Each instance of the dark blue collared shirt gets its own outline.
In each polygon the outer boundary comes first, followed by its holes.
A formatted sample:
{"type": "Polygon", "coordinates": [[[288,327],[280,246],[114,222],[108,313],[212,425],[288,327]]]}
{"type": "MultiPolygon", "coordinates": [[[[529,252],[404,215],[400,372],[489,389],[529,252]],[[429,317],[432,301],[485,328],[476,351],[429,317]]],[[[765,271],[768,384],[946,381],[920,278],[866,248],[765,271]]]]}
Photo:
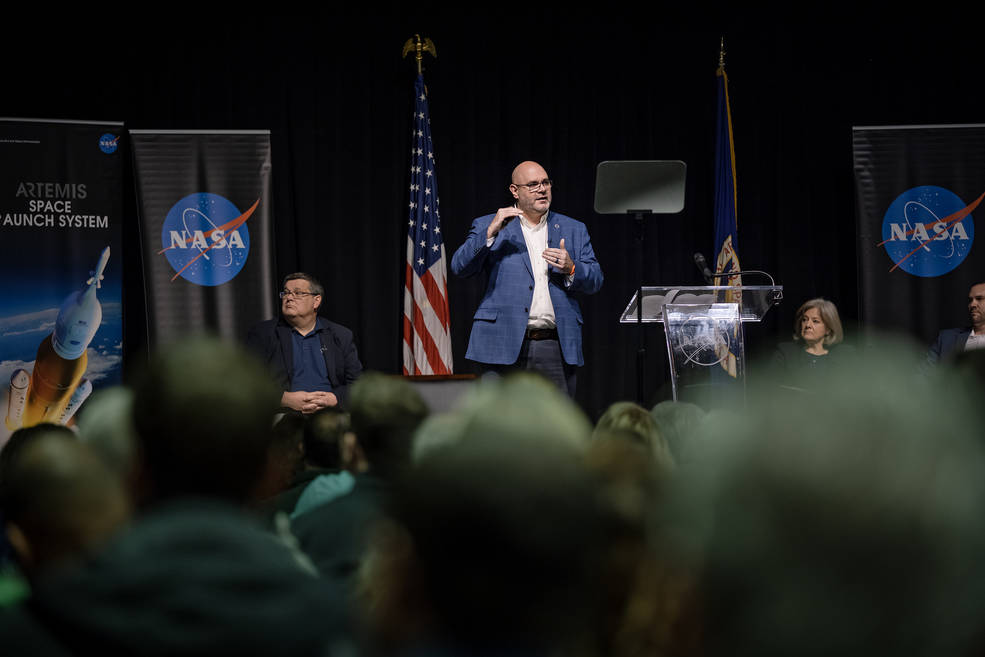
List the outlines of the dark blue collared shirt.
{"type": "Polygon", "coordinates": [[[321,391],[332,392],[332,387],[328,380],[326,364],[322,352],[321,334],[326,328],[325,320],[318,316],[315,328],[306,335],[302,336],[296,329],[292,329],[293,349],[293,371],[291,383],[291,391],[321,391]]]}

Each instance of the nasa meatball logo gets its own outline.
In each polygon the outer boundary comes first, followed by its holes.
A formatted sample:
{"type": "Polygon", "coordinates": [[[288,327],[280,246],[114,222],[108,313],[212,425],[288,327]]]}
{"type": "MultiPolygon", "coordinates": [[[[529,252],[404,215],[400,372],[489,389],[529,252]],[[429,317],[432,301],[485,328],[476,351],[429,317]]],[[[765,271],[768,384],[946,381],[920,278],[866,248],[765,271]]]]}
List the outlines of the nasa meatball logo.
{"type": "Polygon", "coordinates": [[[107,133],[99,137],[99,147],[101,151],[107,154],[112,154],[117,150],[119,141],[119,136],[114,135],[107,133]]]}
{"type": "Polygon", "coordinates": [[[908,190],[898,196],[885,212],[882,228],[882,241],[878,246],[883,246],[894,264],[890,272],[899,269],[916,276],[925,277],[941,276],[955,269],[964,261],[971,249],[974,239],[974,221],[971,214],[981,202],[984,194],[968,205],[952,191],[936,186],[919,186],[908,190]]]}
{"type": "Polygon", "coordinates": [[[219,286],[231,280],[244,268],[249,253],[250,237],[246,222],[259,205],[259,199],[245,212],[241,212],[231,201],[219,195],[210,193],[195,193],[183,198],[172,207],[165,218],[162,229],[162,249],[158,254],[164,254],[175,273],[172,281],[180,277],[194,284],[205,286],[219,286]]]}

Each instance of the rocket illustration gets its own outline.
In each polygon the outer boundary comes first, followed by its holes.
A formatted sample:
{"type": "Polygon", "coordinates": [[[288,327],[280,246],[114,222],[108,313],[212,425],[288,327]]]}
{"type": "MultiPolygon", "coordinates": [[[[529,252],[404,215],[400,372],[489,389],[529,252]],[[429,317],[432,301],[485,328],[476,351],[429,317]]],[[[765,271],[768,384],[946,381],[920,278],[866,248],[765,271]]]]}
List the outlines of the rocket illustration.
{"type": "Polygon", "coordinates": [[[30,375],[25,369],[17,369],[12,373],[10,383],[10,392],[8,400],[8,408],[7,415],[5,419],[6,427],[11,431],[21,427],[23,411],[26,403],[28,389],[30,382],[30,375]]]}
{"type": "Polygon", "coordinates": [[[44,339],[38,349],[22,419],[22,426],[31,426],[43,422],[59,423],[68,419],[87,394],[82,390],[82,399],[72,400],[87,367],[87,349],[102,321],[102,309],[96,294],[111,251],[108,246],[102,251],[95,269],[81,290],[74,292],[65,298],[59,310],[54,331],[44,339]]]}
{"type": "Polygon", "coordinates": [[[91,394],[93,390],[93,386],[89,379],[82,378],[75,390],[72,394],[66,407],[58,421],[59,424],[66,425],[83,403],[91,394]]]}

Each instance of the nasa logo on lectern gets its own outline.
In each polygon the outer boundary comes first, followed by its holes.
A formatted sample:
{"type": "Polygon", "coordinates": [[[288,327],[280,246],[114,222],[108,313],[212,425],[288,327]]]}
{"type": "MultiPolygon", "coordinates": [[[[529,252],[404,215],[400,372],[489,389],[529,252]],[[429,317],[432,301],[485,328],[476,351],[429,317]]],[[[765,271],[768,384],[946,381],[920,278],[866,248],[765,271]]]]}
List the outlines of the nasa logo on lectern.
{"type": "Polygon", "coordinates": [[[195,284],[205,286],[219,286],[231,280],[244,268],[249,253],[250,237],[246,222],[258,205],[259,199],[246,212],[242,212],[229,200],[219,195],[205,192],[189,195],[177,202],[169,211],[162,226],[162,249],[158,254],[164,254],[175,272],[172,282],[179,277],[195,284]]]}
{"type": "Polygon", "coordinates": [[[928,185],[911,188],[899,195],[890,205],[885,213],[882,228],[882,241],[877,246],[884,246],[894,265],[889,271],[900,269],[912,275],[923,277],[937,277],[952,271],[964,261],[971,249],[974,239],[974,221],[971,213],[981,202],[985,193],[969,205],[948,189],[928,185]]]}

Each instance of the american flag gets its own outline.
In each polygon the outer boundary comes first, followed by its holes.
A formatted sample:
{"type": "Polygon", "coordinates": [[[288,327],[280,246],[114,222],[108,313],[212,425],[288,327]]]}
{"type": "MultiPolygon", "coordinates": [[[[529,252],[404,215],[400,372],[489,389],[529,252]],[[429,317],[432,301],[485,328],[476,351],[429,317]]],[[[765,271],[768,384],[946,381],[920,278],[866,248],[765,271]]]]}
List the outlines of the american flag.
{"type": "Polygon", "coordinates": [[[411,171],[403,327],[403,371],[405,375],[428,375],[451,374],[453,370],[446,277],[447,267],[441,231],[439,208],[427,97],[423,77],[419,73],[415,86],[415,106],[411,171]]]}

